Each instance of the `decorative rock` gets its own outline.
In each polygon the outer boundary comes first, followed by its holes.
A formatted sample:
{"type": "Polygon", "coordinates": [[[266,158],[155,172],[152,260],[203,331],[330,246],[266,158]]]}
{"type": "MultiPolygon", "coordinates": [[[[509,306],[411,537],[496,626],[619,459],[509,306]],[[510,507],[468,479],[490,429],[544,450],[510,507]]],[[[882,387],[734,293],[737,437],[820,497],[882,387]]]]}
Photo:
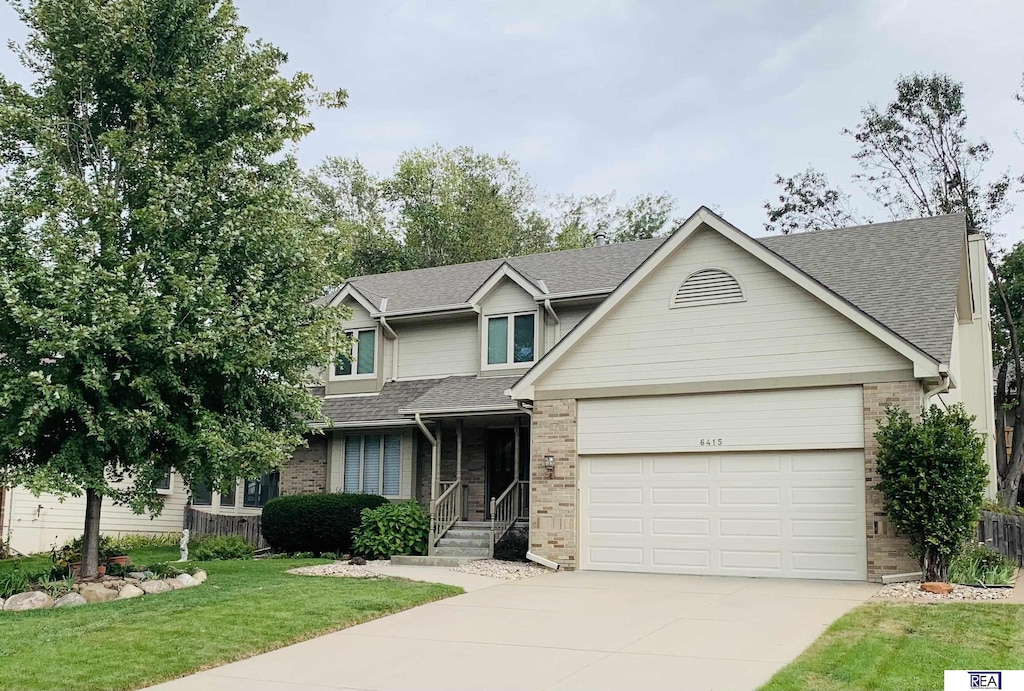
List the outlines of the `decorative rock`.
{"type": "Polygon", "coordinates": [[[36,591],[31,591],[14,595],[7,599],[4,605],[4,611],[19,611],[50,608],[54,606],[54,601],[48,594],[36,591]]]}
{"type": "Polygon", "coordinates": [[[128,599],[140,597],[144,594],[144,591],[136,585],[128,584],[123,586],[117,596],[117,599],[128,599]]]}
{"type": "Polygon", "coordinates": [[[106,588],[99,584],[89,584],[81,587],[79,593],[89,603],[105,602],[113,600],[117,597],[118,593],[114,590],[106,588]]]}
{"type": "Polygon", "coordinates": [[[953,587],[951,584],[942,582],[924,582],[919,586],[922,591],[934,593],[943,595],[947,595],[953,592],[953,587]]]}
{"type": "Polygon", "coordinates": [[[200,582],[190,575],[186,573],[178,575],[175,579],[185,587],[192,587],[200,584],[200,582]]]}
{"type": "Polygon", "coordinates": [[[4,598],[0,598],[0,611],[2,611],[4,606],[4,602],[5,602],[4,598]]]}
{"type": "Polygon", "coordinates": [[[55,605],[56,608],[78,606],[87,604],[87,600],[83,596],[76,592],[69,592],[56,600],[55,605]]]}
{"type": "Polygon", "coordinates": [[[139,581],[145,580],[147,577],[146,572],[136,571],[127,573],[128,577],[135,579],[139,581]]]}
{"type": "Polygon", "coordinates": [[[197,570],[192,576],[198,583],[203,584],[207,579],[207,573],[203,570],[197,570]]]}
{"type": "Polygon", "coordinates": [[[366,559],[362,557],[356,557],[351,559],[348,563],[351,565],[362,566],[366,565],[366,559]]]}
{"type": "Polygon", "coordinates": [[[148,580],[143,582],[139,585],[139,589],[143,591],[146,594],[157,594],[167,592],[171,590],[171,587],[166,584],[163,580],[148,580]]]}
{"type": "Polygon", "coordinates": [[[163,581],[170,589],[175,590],[182,589],[186,587],[186,585],[180,581],[175,578],[168,578],[163,580],[163,581]]]}

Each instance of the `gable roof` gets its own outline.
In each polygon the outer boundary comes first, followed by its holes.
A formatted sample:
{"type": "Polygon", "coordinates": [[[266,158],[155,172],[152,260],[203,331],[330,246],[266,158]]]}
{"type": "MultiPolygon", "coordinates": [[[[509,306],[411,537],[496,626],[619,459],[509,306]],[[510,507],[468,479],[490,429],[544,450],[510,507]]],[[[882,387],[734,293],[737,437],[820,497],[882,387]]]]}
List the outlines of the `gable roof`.
{"type": "MultiPolygon", "coordinates": [[[[752,238],[733,228],[735,232],[760,245],[940,363],[949,363],[957,288],[965,250],[966,218],[962,213],[934,217],[788,235],[752,238]]],[[[330,298],[334,302],[356,291],[362,304],[372,303],[374,314],[426,312],[456,307],[471,309],[471,301],[490,281],[511,269],[534,285],[548,289],[538,299],[577,293],[609,294],[654,253],[666,239],[656,239],[352,278],[330,298]]],[[[722,224],[726,222],[705,209],[722,224]]]]}
{"type": "MultiPolygon", "coordinates": [[[[813,238],[808,244],[818,251],[810,253],[815,259],[806,270],[764,244],[748,236],[705,207],[701,207],[680,226],[593,311],[574,329],[551,349],[512,389],[512,398],[533,399],[532,385],[597,323],[627,297],[653,271],[695,232],[703,227],[711,229],[762,261],[912,362],[916,376],[936,376],[943,360],[927,352],[865,309],[821,282],[810,273],[812,269],[825,276],[839,264],[846,264],[841,273],[849,278],[844,285],[850,288],[855,280],[869,280],[877,275],[862,277],[855,266],[857,255],[847,258],[830,251],[828,245],[815,247],[815,243],[828,243],[831,235],[842,235],[846,230],[826,231],[810,234],[813,238]]],[[[952,283],[951,290],[940,291],[941,298],[927,302],[938,311],[913,314],[909,321],[921,320],[937,322],[919,330],[925,336],[948,335],[947,356],[951,346],[956,296],[966,232],[965,218],[953,216],[960,224],[955,234],[948,230],[956,225],[939,222],[940,232],[934,242],[956,246],[960,260],[946,268],[944,260],[932,265],[931,259],[934,254],[945,260],[951,249],[922,252],[923,265],[917,265],[891,251],[888,243],[881,243],[870,253],[861,252],[859,256],[878,261],[887,254],[897,256],[899,262],[886,264],[889,271],[885,284],[897,293],[879,300],[880,291],[864,291],[862,297],[875,299],[874,308],[881,311],[892,307],[890,302],[903,298],[902,277],[909,272],[924,271],[934,283],[952,283]]],[[[885,224],[898,233],[900,223],[885,224]]],[[[895,317],[904,310],[889,309],[895,317]]],[[[902,223],[915,224],[929,219],[902,223]]],[[[793,257],[803,256],[797,251],[793,257]]]]}

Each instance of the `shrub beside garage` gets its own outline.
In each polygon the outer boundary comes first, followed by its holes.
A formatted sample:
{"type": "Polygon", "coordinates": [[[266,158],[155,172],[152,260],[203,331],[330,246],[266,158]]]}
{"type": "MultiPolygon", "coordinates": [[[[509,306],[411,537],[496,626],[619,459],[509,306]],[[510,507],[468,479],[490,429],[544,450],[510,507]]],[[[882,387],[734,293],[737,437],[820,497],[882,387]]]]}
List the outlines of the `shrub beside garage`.
{"type": "Polygon", "coordinates": [[[275,551],[288,553],[309,552],[316,554],[331,552],[339,555],[351,552],[352,544],[352,531],[360,526],[363,509],[373,509],[391,502],[379,495],[362,494],[322,493],[284,496],[269,501],[263,509],[261,520],[262,535],[275,551]]]}

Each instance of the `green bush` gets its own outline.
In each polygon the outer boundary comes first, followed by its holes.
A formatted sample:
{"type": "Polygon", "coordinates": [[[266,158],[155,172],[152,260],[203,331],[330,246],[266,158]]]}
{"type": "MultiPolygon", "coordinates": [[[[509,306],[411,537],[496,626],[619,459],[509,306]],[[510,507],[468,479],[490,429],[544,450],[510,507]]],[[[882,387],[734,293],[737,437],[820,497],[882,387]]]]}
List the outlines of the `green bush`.
{"type": "Polygon", "coordinates": [[[374,509],[365,509],[361,516],[361,524],[353,535],[353,553],[368,558],[389,558],[394,555],[426,555],[430,526],[430,517],[415,500],[396,504],[386,504],[374,509]]]}
{"type": "Polygon", "coordinates": [[[271,554],[269,558],[274,559],[287,559],[291,558],[289,554],[284,552],[271,554]]]}
{"type": "Polygon", "coordinates": [[[528,530],[521,528],[512,528],[494,544],[494,558],[498,560],[523,562],[527,561],[526,554],[529,547],[529,543],[528,530]]]}
{"type": "Polygon", "coordinates": [[[333,561],[338,559],[338,557],[335,553],[331,552],[324,552],[320,554],[320,558],[324,559],[328,559],[333,561]]]}
{"type": "Polygon", "coordinates": [[[352,546],[352,531],[360,525],[362,511],[389,504],[388,500],[378,495],[362,494],[342,494],[328,493],[284,496],[269,501],[263,509],[261,524],[263,536],[275,551],[292,553],[301,552],[321,553],[326,551],[341,554],[349,552],[352,546]]]}
{"type": "Polygon", "coordinates": [[[1008,585],[1016,573],[1017,567],[1016,562],[984,545],[975,545],[954,558],[950,564],[949,577],[951,582],[969,585],[1008,585]]]}
{"type": "Polygon", "coordinates": [[[180,539],[180,535],[176,533],[165,533],[155,535],[129,534],[109,538],[109,546],[112,555],[125,555],[137,550],[150,549],[174,546],[178,546],[180,539]]]}
{"type": "Polygon", "coordinates": [[[1024,516],[1024,506],[1007,507],[996,501],[990,500],[985,500],[982,505],[982,510],[1006,515],[1017,516],[1024,516]]]}
{"type": "Polygon", "coordinates": [[[311,552],[298,552],[290,556],[294,559],[310,559],[315,558],[315,555],[311,552]]]}
{"type": "Polygon", "coordinates": [[[936,406],[923,410],[920,422],[913,420],[905,409],[888,407],[885,420],[880,422],[875,437],[878,442],[877,467],[885,511],[899,533],[910,538],[927,581],[948,581],[950,562],[975,535],[989,468],[984,460],[984,442],[973,428],[974,417],[967,414],[961,403],[945,411],[936,406]]]}
{"type": "Polygon", "coordinates": [[[251,559],[255,551],[255,547],[241,536],[237,535],[230,535],[226,536],[201,536],[189,544],[189,556],[191,560],[201,561],[244,559],[251,559]]]}

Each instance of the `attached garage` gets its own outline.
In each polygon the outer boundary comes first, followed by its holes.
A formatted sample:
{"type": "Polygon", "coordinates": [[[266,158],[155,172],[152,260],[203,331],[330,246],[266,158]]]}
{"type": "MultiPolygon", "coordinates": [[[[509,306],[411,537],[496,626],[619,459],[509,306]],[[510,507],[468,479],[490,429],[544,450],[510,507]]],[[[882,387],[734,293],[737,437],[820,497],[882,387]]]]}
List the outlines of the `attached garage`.
{"type": "Polygon", "coordinates": [[[863,406],[861,386],[738,393],[639,397],[580,400],[578,406],[579,565],[581,569],[693,574],[865,580],[866,568],[863,406]]]}

